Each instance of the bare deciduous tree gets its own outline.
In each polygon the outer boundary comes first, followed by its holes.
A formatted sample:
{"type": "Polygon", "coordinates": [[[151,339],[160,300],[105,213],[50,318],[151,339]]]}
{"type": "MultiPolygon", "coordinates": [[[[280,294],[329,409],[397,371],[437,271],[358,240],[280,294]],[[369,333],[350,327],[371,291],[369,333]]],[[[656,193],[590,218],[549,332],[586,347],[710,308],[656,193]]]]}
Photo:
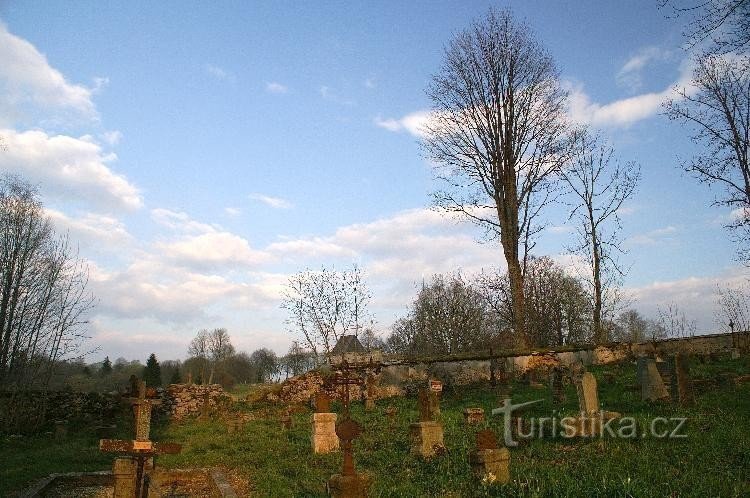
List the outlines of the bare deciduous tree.
{"type": "MultiPolygon", "coordinates": [[[[672,99],[665,103],[666,113],[670,118],[691,126],[695,130],[692,139],[703,151],[684,164],[685,169],[696,176],[700,182],[720,186],[723,190],[723,195],[718,195],[714,204],[730,207],[733,219],[729,224],[740,244],[740,252],[744,251],[744,243],[749,242],[748,236],[750,221],[750,56],[726,56],[704,55],[697,58],[692,82],[693,88],[676,89],[680,99],[672,99]]],[[[747,260],[750,255],[744,253],[743,258],[747,260]]]]}
{"type": "Polygon", "coordinates": [[[661,0],[661,7],[667,7],[678,16],[686,16],[690,18],[684,32],[690,48],[711,42],[707,49],[718,53],[745,52],[750,48],[750,0],[696,0],[687,4],[681,2],[677,5],[675,0],[661,0]]]}
{"type": "Polygon", "coordinates": [[[434,194],[436,204],[443,209],[457,212],[483,227],[494,237],[499,237],[509,271],[513,304],[514,331],[528,343],[524,318],[523,265],[534,235],[539,229],[534,220],[551,198],[555,177],[570,155],[569,126],[565,117],[567,94],[561,87],[558,72],[551,57],[532,36],[529,27],[515,20],[511,12],[490,10],[486,17],[455,37],[446,48],[442,70],[435,76],[427,92],[433,103],[433,111],[423,131],[422,147],[426,157],[436,164],[436,175],[447,187],[434,194]]]}
{"type": "Polygon", "coordinates": [[[750,331],[750,286],[746,283],[738,287],[728,287],[719,288],[719,306],[716,318],[724,330],[745,331],[750,331]],[[728,326],[731,322],[733,327],[728,326]]]}
{"type": "Polygon", "coordinates": [[[188,353],[198,365],[201,381],[205,384],[211,384],[218,369],[223,367],[225,362],[234,355],[235,349],[231,343],[229,334],[225,328],[216,328],[210,331],[206,329],[200,330],[196,336],[191,342],[188,349],[188,353]]]}
{"type": "Polygon", "coordinates": [[[589,271],[584,277],[591,290],[592,308],[592,329],[594,342],[598,344],[607,340],[605,327],[601,324],[611,318],[618,295],[618,285],[625,273],[616,256],[622,251],[619,234],[621,227],[619,211],[625,201],[631,197],[635,190],[640,176],[640,169],[634,162],[622,163],[614,157],[614,148],[583,132],[579,137],[572,166],[563,170],[563,177],[576,201],[569,217],[577,219],[578,244],[571,248],[572,252],[584,256],[587,260],[589,271]]]}
{"type": "Polygon", "coordinates": [[[351,269],[342,271],[330,270],[323,268],[319,271],[306,270],[291,277],[284,292],[284,299],[281,306],[289,315],[286,322],[292,331],[301,335],[310,351],[317,357],[322,354],[328,355],[339,339],[347,333],[358,335],[363,327],[373,324],[374,319],[367,309],[371,295],[364,281],[362,273],[358,266],[354,265],[351,269]]]}
{"type": "Polygon", "coordinates": [[[55,365],[63,359],[79,355],[87,315],[94,304],[94,297],[87,291],[88,274],[86,265],[70,247],[67,236],[56,237],[48,218],[44,216],[37,190],[14,175],[0,178],[0,386],[7,387],[22,385],[45,388],[49,383],[55,365]]]}

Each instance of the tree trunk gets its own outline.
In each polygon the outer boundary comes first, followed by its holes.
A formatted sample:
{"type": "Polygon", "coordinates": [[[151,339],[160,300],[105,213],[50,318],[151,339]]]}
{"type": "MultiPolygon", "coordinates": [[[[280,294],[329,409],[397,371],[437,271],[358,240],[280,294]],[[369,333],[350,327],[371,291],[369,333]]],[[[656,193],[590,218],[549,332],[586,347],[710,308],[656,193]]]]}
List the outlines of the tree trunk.
{"type": "Polygon", "coordinates": [[[594,344],[602,344],[606,339],[604,336],[602,326],[602,296],[600,243],[597,236],[597,230],[596,225],[593,220],[592,206],[588,205],[591,224],[592,264],[594,300],[593,319],[592,323],[594,335],[594,344]]]}

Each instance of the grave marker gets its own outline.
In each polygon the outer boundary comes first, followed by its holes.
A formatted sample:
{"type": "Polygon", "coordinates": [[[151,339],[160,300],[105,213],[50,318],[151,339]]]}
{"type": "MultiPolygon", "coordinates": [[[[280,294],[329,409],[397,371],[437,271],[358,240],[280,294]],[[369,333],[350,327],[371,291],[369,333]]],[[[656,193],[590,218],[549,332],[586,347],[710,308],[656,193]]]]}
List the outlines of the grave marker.
{"type": "Polygon", "coordinates": [[[473,471],[476,477],[490,483],[496,483],[500,484],[509,482],[510,478],[509,466],[510,456],[510,451],[506,448],[499,448],[496,437],[493,431],[488,429],[479,431],[476,436],[476,449],[470,454],[469,459],[473,471]]]}
{"type": "Polygon", "coordinates": [[[336,428],[337,414],[330,412],[330,399],[325,392],[321,392],[315,395],[315,412],[312,416],[312,433],[311,440],[314,453],[319,454],[328,453],[339,449],[339,439],[336,433],[336,428]]]}
{"type": "Polygon", "coordinates": [[[443,434],[443,425],[439,422],[435,421],[436,415],[436,403],[439,411],[439,403],[437,400],[437,394],[430,389],[421,389],[418,398],[420,417],[420,421],[415,423],[410,424],[411,452],[414,455],[421,456],[425,458],[431,458],[444,449],[443,434]]]}
{"type": "Polygon", "coordinates": [[[131,456],[130,461],[136,464],[128,463],[127,458],[119,458],[114,461],[113,473],[119,477],[115,479],[114,498],[142,498],[145,492],[144,485],[144,471],[148,462],[156,455],[167,454],[175,454],[181,452],[181,445],[170,443],[155,443],[149,440],[151,412],[153,406],[160,404],[159,400],[146,398],[146,382],[140,381],[137,391],[138,397],[130,400],[134,411],[136,435],[134,440],[123,440],[101,439],[99,443],[99,450],[105,452],[123,453],[131,456]],[[130,492],[134,486],[135,494],[130,492]],[[135,474],[131,476],[130,473],[134,470],[135,474]]]}
{"type": "Polygon", "coordinates": [[[642,401],[652,401],[661,400],[669,398],[669,394],[660,375],[655,362],[654,358],[645,358],[639,366],[643,366],[639,374],[639,379],[641,382],[642,401]]]}

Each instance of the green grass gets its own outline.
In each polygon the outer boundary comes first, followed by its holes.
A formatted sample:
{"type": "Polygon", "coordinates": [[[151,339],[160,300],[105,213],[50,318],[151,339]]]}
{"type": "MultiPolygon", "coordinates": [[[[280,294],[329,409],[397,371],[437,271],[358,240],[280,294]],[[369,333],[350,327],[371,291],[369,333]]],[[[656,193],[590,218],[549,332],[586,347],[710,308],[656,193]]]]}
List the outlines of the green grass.
{"type": "MultiPolygon", "coordinates": [[[[418,419],[415,399],[399,398],[378,401],[376,411],[364,412],[361,403],[353,404],[352,415],[364,428],[363,435],[355,441],[355,460],[358,469],[370,472],[375,477],[372,496],[657,496],[750,496],[750,385],[725,385],[698,393],[696,406],[688,408],[640,402],[640,392],[627,388],[636,383],[634,364],[614,366],[597,367],[592,370],[599,381],[599,395],[603,408],[634,417],[642,430],[652,417],[688,417],[685,439],[638,438],[634,439],[536,439],[511,449],[511,484],[487,487],[474,479],[466,457],[473,447],[476,428],[465,427],[461,410],[471,406],[483,407],[488,415],[498,402],[488,389],[477,387],[445,392],[441,406],[448,454],[426,462],[409,455],[408,424],[418,419]],[[392,428],[382,410],[391,403],[399,409],[392,428]],[[604,371],[617,373],[617,382],[610,384],[604,380],[604,371]]],[[[263,410],[269,417],[247,423],[240,433],[229,434],[222,423],[190,421],[156,427],[156,440],[182,442],[183,453],[159,458],[158,464],[167,467],[219,466],[238,470],[248,478],[255,496],[325,496],[325,481],[340,469],[341,454],[317,456],[311,453],[309,409],[294,415],[294,428],[284,432],[277,421],[281,406],[240,406],[243,411],[263,410]]],[[[3,463],[0,469],[0,495],[21,486],[24,482],[53,472],[106,469],[112,458],[98,454],[95,439],[78,432],[63,444],[41,437],[4,440],[0,445],[3,463]]],[[[566,387],[567,402],[561,407],[552,406],[547,390],[514,385],[513,401],[545,399],[524,412],[525,416],[550,416],[554,410],[570,416],[577,411],[577,398],[573,386],[566,387]]],[[[747,359],[702,365],[696,362],[691,370],[696,378],[721,378],[722,373],[749,373],[747,359]]],[[[488,416],[487,425],[501,435],[502,418],[488,416]]]]}

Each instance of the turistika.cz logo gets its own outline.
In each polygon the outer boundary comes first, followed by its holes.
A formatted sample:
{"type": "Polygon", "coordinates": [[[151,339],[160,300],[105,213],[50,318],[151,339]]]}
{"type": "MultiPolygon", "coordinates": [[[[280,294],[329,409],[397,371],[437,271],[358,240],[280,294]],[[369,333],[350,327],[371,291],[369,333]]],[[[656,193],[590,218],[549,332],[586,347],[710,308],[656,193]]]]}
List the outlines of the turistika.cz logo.
{"type": "Polygon", "coordinates": [[[687,417],[655,417],[640,424],[634,417],[625,417],[601,410],[587,414],[583,413],[576,417],[567,416],[562,418],[554,414],[550,417],[535,417],[515,418],[516,427],[513,431],[513,411],[541,402],[542,399],[515,404],[508,397],[500,407],[492,410],[492,415],[502,415],[504,419],[504,441],[506,446],[511,447],[518,446],[518,442],[514,439],[514,435],[521,439],[552,437],[570,438],[577,437],[604,437],[634,439],[650,437],[660,439],[686,438],[684,431],[687,417]]]}

